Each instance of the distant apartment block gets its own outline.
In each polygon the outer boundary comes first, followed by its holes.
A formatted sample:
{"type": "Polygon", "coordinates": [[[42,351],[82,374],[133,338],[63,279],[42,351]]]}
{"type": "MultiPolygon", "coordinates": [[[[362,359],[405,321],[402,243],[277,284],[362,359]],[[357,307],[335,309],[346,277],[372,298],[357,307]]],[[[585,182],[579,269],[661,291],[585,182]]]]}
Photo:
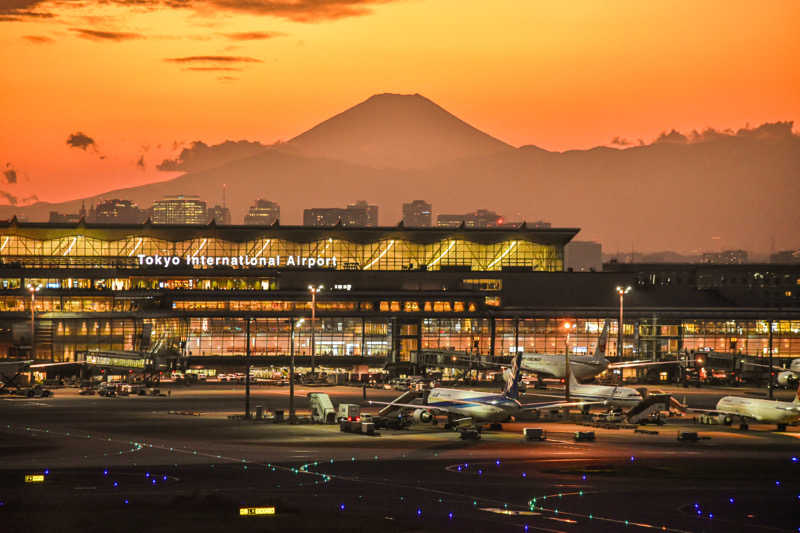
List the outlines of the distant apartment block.
{"type": "Polygon", "coordinates": [[[744,250],[728,250],[720,252],[711,252],[703,253],[701,259],[701,263],[714,264],[743,264],[748,262],[748,252],[744,250]]]}
{"type": "Polygon", "coordinates": [[[216,205],[208,209],[208,222],[214,221],[218,225],[231,225],[231,216],[230,209],[224,206],[216,205]]]}
{"type": "Polygon", "coordinates": [[[51,211],[49,215],[49,223],[77,223],[81,218],[81,214],[72,214],[62,213],[55,211],[51,211]]]}
{"type": "Polygon", "coordinates": [[[110,199],[99,203],[90,209],[88,217],[89,221],[97,223],[126,224],[137,224],[143,222],[146,217],[145,211],[139,209],[137,205],[129,200],[115,199],[110,199]]]}
{"type": "Polygon", "coordinates": [[[209,212],[205,201],[201,200],[196,196],[190,196],[179,195],[175,196],[168,196],[161,200],[154,202],[152,209],[152,222],[155,224],[207,224],[209,220],[209,212]]]}
{"type": "Polygon", "coordinates": [[[244,225],[270,225],[280,218],[280,207],[277,203],[258,198],[253,206],[250,207],[244,218],[244,225]]]}
{"type": "Polygon", "coordinates": [[[411,202],[403,204],[403,225],[407,227],[431,227],[432,223],[432,205],[424,200],[415,200],[411,202]]]}
{"type": "Polygon", "coordinates": [[[365,209],[367,218],[365,226],[372,227],[378,227],[378,205],[371,205],[367,202],[363,200],[359,200],[354,204],[349,204],[346,209],[365,209]]]}
{"type": "Polygon", "coordinates": [[[367,227],[370,219],[367,208],[350,206],[346,208],[313,208],[304,210],[303,222],[304,226],[332,226],[337,225],[340,221],[343,226],[350,227],[367,227]]]}
{"type": "Polygon", "coordinates": [[[795,250],[789,250],[781,251],[774,253],[770,255],[770,262],[776,264],[800,264],[800,249],[795,250]]]}
{"type": "Polygon", "coordinates": [[[603,270],[602,255],[602,246],[600,242],[584,241],[571,241],[564,247],[564,266],[566,271],[583,272],[599,272],[603,270]]]}
{"type": "Polygon", "coordinates": [[[494,228],[504,225],[504,220],[503,216],[491,211],[484,209],[480,209],[474,212],[463,214],[442,214],[437,216],[437,226],[441,228],[459,228],[463,223],[466,228],[494,228]]]}

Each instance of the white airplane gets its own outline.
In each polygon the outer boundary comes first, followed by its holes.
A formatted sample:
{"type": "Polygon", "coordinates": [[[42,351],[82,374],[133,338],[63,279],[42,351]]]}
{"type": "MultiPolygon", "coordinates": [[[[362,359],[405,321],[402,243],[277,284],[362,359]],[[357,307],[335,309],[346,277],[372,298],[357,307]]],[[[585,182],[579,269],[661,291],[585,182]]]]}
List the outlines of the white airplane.
{"type": "MultiPolygon", "coordinates": [[[[570,373],[579,379],[590,379],[608,369],[614,369],[679,364],[679,361],[630,361],[614,363],[610,362],[605,356],[606,349],[609,332],[609,321],[606,320],[593,355],[575,356],[570,354],[570,373]]],[[[544,375],[556,378],[566,378],[566,371],[565,354],[547,354],[523,353],[522,370],[535,373],[540,376],[544,375]]]]}
{"type": "Polygon", "coordinates": [[[792,402],[743,397],[737,396],[725,396],[718,401],[716,408],[711,410],[691,408],[687,410],[698,412],[703,412],[718,416],[719,421],[726,425],[730,425],[734,419],[739,418],[740,430],[747,430],[750,421],[777,424],[777,431],[786,431],[786,425],[800,420],[800,387],[799,387],[792,402]]]}
{"type": "MultiPolygon", "coordinates": [[[[522,353],[515,356],[511,370],[505,371],[506,386],[501,394],[488,394],[484,392],[436,387],[431,390],[427,398],[427,403],[422,405],[391,402],[369,401],[370,405],[394,406],[413,410],[413,417],[416,422],[432,422],[436,416],[447,416],[449,425],[459,428],[473,428],[488,423],[499,423],[523,412],[586,405],[585,401],[569,402],[565,401],[543,402],[532,404],[521,404],[518,399],[519,393],[518,386],[521,375],[520,364],[522,353]]],[[[595,403],[604,403],[604,401],[592,402],[595,403]]]]}
{"type": "MultiPolygon", "coordinates": [[[[788,368],[776,366],[772,366],[774,371],[779,371],[776,377],[776,381],[778,385],[792,387],[796,385],[800,382],[800,358],[792,360],[788,368]]],[[[759,366],[757,367],[769,368],[769,365],[759,363],[744,362],[743,365],[759,366]]]]}
{"type": "Polygon", "coordinates": [[[34,360],[16,360],[14,361],[4,361],[0,362],[0,390],[10,389],[12,387],[18,390],[19,386],[15,382],[17,377],[23,372],[47,368],[56,366],[73,365],[77,363],[72,362],[50,363],[35,363],[34,360]]]}

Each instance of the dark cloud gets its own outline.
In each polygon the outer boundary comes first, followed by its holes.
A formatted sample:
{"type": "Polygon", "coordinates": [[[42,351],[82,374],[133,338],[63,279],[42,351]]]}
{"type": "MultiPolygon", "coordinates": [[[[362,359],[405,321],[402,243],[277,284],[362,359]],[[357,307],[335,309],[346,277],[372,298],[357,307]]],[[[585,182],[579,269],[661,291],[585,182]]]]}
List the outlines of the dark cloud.
{"type": "Polygon", "coordinates": [[[139,159],[137,160],[136,165],[136,166],[142,170],[143,170],[147,167],[145,167],[144,155],[141,155],[139,159]]]}
{"type": "Polygon", "coordinates": [[[166,159],[155,167],[160,171],[196,171],[215,167],[236,159],[240,159],[260,153],[268,147],[258,142],[243,141],[226,141],[220,144],[210,146],[200,141],[193,142],[189,148],[184,148],[176,159],[166,159]]]}
{"type": "Polygon", "coordinates": [[[751,137],[766,140],[789,139],[797,136],[793,132],[793,121],[780,121],[772,123],[765,123],[753,129],[743,128],[738,130],[736,134],[739,137],[751,137]]]}
{"type": "Polygon", "coordinates": [[[655,143],[688,143],[688,138],[676,130],[672,129],[669,133],[663,132],[661,134],[655,141],[655,143]]]}
{"type": "Polygon", "coordinates": [[[137,39],[143,38],[143,35],[134,33],[118,32],[103,31],[79,28],[70,28],[70,30],[77,33],[79,37],[90,40],[99,41],[114,41],[118,42],[126,40],[137,39]]]}
{"type": "Polygon", "coordinates": [[[79,131],[74,133],[69,136],[66,142],[70,147],[75,148],[79,148],[85,151],[90,147],[96,148],[96,144],[94,139],[79,131]]]}
{"type": "Polygon", "coordinates": [[[23,204],[27,204],[37,202],[39,199],[37,195],[33,194],[27,197],[26,197],[21,200],[23,204]]]}
{"type": "Polygon", "coordinates": [[[18,180],[17,172],[10,163],[7,163],[4,172],[3,170],[3,174],[8,184],[16,184],[18,180]]]}
{"type": "Polygon", "coordinates": [[[189,67],[182,70],[193,71],[215,71],[220,72],[218,71],[226,72],[237,71],[241,71],[244,69],[233,67],[189,67]]]}
{"type": "Polygon", "coordinates": [[[610,144],[620,146],[629,146],[633,144],[632,142],[627,139],[623,138],[619,136],[615,136],[610,142],[610,144]]]}
{"type": "Polygon", "coordinates": [[[25,35],[21,37],[27,40],[30,42],[38,44],[45,44],[54,42],[54,39],[45,36],[29,35],[25,35]]]}
{"type": "Polygon", "coordinates": [[[229,33],[221,34],[229,39],[238,41],[257,40],[264,40],[287,35],[279,32],[259,32],[256,31],[252,32],[247,32],[229,33]]]}
{"type": "Polygon", "coordinates": [[[17,205],[18,201],[18,199],[16,196],[9,193],[5,191],[0,190],[0,197],[4,198],[7,200],[10,205],[17,205]]]}
{"type": "MultiPolygon", "coordinates": [[[[367,15],[372,12],[372,7],[379,4],[394,2],[399,0],[105,0],[101,3],[147,10],[193,9],[201,15],[212,13],[215,11],[245,13],[250,15],[275,17],[298,22],[311,23],[367,15]]],[[[0,0],[0,20],[19,20],[31,18],[54,17],[53,13],[38,10],[45,0],[0,0]]],[[[79,0],[60,0],[59,9],[72,8],[76,10],[85,9],[92,4],[79,0]]]]}
{"type": "Polygon", "coordinates": [[[0,0],[0,21],[22,21],[28,19],[52,18],[54,15],[48,12],[38,11],[37,8],[40,4],[44,3],[43,0],[0,0]]]}
{"type": "Polygon", "coordinates": [[[166,58],[164,61],[183,64],[186,63],[220,63],[224,64],[237,63],[261,63],[262,61],[255,58],[243,56],[223,56],[215,55],[213,56],[192,56],[172,58],[166,58]]]}
{"type": "Polygon", "coordinates": [[[746,126],[736,131],[731,129],[717,130],[713,128],[707,128],[701,131],[694,130],[686,136],[674,129],[668,133],[664,132],[653,143],[699,143],[719,141],[736,138],[745,139],[753,139],[761,141],[773,141],[787,139],[793,139],[799,137],[793,131],[793,121],[780,121],[771,123],[766,123],[753,128],[746,126]]]}

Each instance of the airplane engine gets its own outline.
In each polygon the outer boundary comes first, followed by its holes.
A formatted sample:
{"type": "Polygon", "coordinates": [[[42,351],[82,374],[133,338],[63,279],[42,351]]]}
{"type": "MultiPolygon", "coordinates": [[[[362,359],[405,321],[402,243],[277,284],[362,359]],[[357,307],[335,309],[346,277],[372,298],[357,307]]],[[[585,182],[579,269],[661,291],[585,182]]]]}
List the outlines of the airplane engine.
{"type": "Polygon", "coordinates": [[[434,418],[431,412],[423,409],[418,409],[414,411],[412,416],[414,421],[417,423],[430,423],[434,418]]]}
{"type": "Polygon", "coordinates": [[[722,415],[718,415],[718,419],[719,423],[727,426],[732,424],[732,419],[729,415],[725,415],[721,414],[722,415]]]}
{"type": "Polygon", "coordinates": [[[793,387],[797,383],[797,379],[795,374],[791,371],[784,371],[777,374],[777,384],[781,386],[786,386],[793,387]]]}

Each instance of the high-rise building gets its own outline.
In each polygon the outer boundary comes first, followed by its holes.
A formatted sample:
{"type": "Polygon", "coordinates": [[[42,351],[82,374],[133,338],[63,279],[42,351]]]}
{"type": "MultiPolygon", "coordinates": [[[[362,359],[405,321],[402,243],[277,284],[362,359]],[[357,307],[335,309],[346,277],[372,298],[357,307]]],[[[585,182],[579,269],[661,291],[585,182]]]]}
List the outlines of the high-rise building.
{"type": "Polygon", "coordinates": [[[55,211],[51,211],[49,215],[49,223],[77,223],[81,218],[81,214],[70,214],[62,213],[55,211]]]}
{"type": "Polygon", "coordinates": [[[216,224],[221,225],[231,225],[231,216],[230,209],[224,206],[216,205],[208,209],[208,221],[210,222],[213,220],[216,224]]]}
{"type": "Polygon", "coordinates": [[[372,227],[378,227],[378,206],[368,204],[368,202],[363,200],[359,200],[354,204],[349,204],[346,209],[365,209],[367,218],[366,221],[365,226],[372,227]]]}
{"type": "Polygon", "coordinates": [[[209,215],[206,202],[195,196],[175,195],[177,196],[166,196],[164,199],[155,201],[152,208],[152,222],[155,224],[207,224],[209,220],[209,215]]]}
{"type": "Polygon", "coordinates": [[[424,200],[415,200],[411,202],[403,204],[403,224],[407,227],[431,227],[432,223],[432,205],[424,200]]]}
{"type": "Polygon", "coordinates": [[[718,264],[743,264],[748,262],[748,252],[744,250],[727,250],[719,252],[711,252],[703,253],[701,259],[701,263],[718,264]]]}
{"type": "Polygon", "coordinates": [[[463,214],[442,214],[437,216],[437,226],[444,228],[456,228],[460,227],[462,223],[468,228],[495,228],[504,224],[503,216],[491,211],[484,209],[480,209],[474,212],[463,214]]]}
{"type": "Polygon", "coordinates": [[[143,222],[146,217],[145,212],[137,207],[137,205],[129,200],[115,199],[111,199],[99,203],[91,209],[88,217],[91,222],[99,223],[124,224],[137,224],[143,222]]]}
{"type": "Polygon", "coordinates": [[[258,199],[253,206],[250,207],[248,212],[244,218],[244,224],[249,225],[270,225],[280,218],[280,206],[276,203],[262,199],[258,199]]]}
{"type": "Polygon", "coordinates": [[[364,227],[368,225],[369,216],[365,207],[351,207],[345,208],[312,208],[304,210],[303,224],[306,226],[332,226],[336,225],[341,221],[342,226],[351,227],[364,227]]]}

